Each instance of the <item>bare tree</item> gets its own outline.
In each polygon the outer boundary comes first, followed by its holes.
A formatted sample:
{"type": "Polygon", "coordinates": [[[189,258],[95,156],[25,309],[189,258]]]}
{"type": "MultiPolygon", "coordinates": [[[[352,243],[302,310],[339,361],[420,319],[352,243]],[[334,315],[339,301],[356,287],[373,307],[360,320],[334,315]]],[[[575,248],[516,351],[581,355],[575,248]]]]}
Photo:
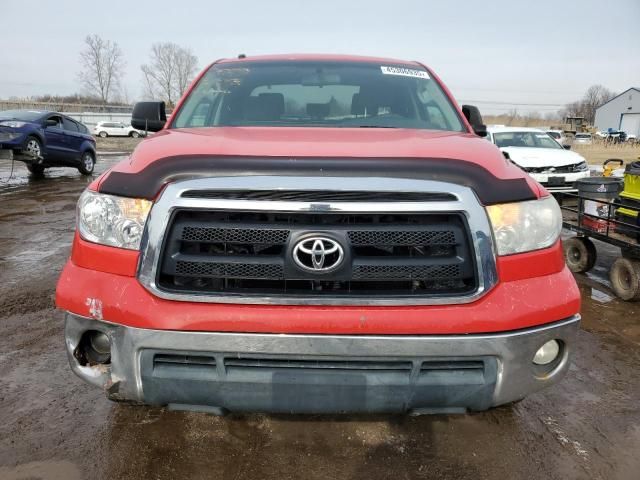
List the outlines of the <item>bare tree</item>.
{"type": "Polygon", "coordinates": [[[545,121],[552,122],[558,122],[562,120],[562,119],[559,114],[559,112],[549,111],[551,112],[547,112],[544,116],[545,121]]]}
{"type": "Polygon", "coordinates": [[[198,60],[191,50],[170,42],[165,43],[156,43],[152,45],[149,64],[141,65],[145,87],[145,97],[158,97],[166,101],[171,108],[180,96],[186,91],[196,72],[198,60]]]}
{"type": "Polygon", "coordinates": [[[568,104],[566,104],[564,108],[558,112],[559,116],[563,119],[567,117],[577,117],[584,116],[583,106],[581,101],[575,101],[568,104]]]}
{"type": "Polygon", "coordinates": [[[533,111],[531,111],[522,117],[524,125],[525,126],[529,127],[530,126],[535,126],[540,125],[542,118],[539,112],[533,111]]]}
{"type": "Polygon", "coordinates": [[[177,81],[176,83],[177,89],[176,93],[178,97],[182,96],[191,83],[197,71],[198,65],[198,58],[192,53],[191,49],[181,48],[176,56],[177,68],[177,81]]]}
{"type": "Polygon", "coordinates": [[[593,124],[595,117],[595,112],[597,108],[608,101],[616,95],[602,85],[594,85],[589,87],[582,99],[583,111],[583,115],[589,124],[593,124]]]}
{"type": "Polygon", "coordinates": [[[601,85],[593,85],[587,89],[581,100],[575,101],[568,104],[559,113],[561,117],[584,117],[588,123],[593,124],[595,117],[595,112],[597,108],[613,98],[616,94],[601,85]]]}
{"type": "Polygon", "coordinates": [[[506,114],[506,125],[510,126],[511,125],[512,125],[519,115],[517,109],[513,108],[515,109],[508,110],[510,111],[506,114]]]}
{"type": "Polygon", "coordinates": [[[85,48],[80,54],[80,61],[82,68],[78,75],[84,89],[90,94],[99,97],[102,103],[106,105],[114,92],[116,91],[120,83],[122,77],[125,64],[124,58],[121,50],[117,43],[105,40],[95,34],[89,35],[85,38],[85,48]]]}

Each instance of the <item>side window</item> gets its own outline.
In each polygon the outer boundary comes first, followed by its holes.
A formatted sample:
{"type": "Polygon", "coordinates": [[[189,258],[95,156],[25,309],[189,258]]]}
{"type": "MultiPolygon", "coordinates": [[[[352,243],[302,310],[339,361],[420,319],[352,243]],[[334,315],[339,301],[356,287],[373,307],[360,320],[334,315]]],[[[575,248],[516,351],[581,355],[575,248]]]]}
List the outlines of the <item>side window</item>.
{"type": "Polygon", "coordinates": [[[89,134],[89,130],[88,129],[84,124],[78,123],[77,125],[80,132],[81,133],[85,134],[89,134]]]}
{"type": "Polygon", "coordinates": [[[522,146],[530,147],[534,147],[535,145],[535,140],[532,134],[524,134],[520,136],[520,141],[521,141],[523,145],[522,146]]]}
{"type": "Polygon", "coordinates": [[[443,115],[441,109],[434,105],[427,105],[426,109],[428,116],[428,118],[433,128],[445,130],[447,129],[447,125],[446,120],[443,115]]]}
{"type": "Polygon", "coordinates": [[[429,124],[429,128],[447,130],[454,130],[461,129],[462,125],[450,105],[449,100],[434,81],[429,81],[416,84],[417,89],[415,95],[418,101],[418,107],[420,114],[429,124]]]}
{"type": "Polygon", "coordinates": [[[48,122],[52,120],[56,122],[56,124],[54,125],[47,125],[46,129],[63,129],[63,122],[61,117],[57,116],[52,116],[47,119],[47,123],[48,122]]]}
{"type": "Polygon", "coordinates": [[[196,127],[202,127],[206,125],[208,116],[211,106],[209,103],[202,103],[197,106],[190,119],[189,126],[196,127]]]}
{"type": "Polygon", "coordinates": [[[65,131],[76,132],[78,132],[78,128],[76,123],[73,121],[69,119],[63,117],[63,122],[65,131]]]}

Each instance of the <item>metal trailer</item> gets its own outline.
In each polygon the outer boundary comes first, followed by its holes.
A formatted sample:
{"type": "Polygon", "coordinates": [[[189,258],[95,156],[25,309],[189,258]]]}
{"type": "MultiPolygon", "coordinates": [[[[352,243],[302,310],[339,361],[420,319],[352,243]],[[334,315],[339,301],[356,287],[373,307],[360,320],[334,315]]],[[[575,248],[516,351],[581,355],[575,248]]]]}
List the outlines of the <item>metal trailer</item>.
{"type": "Polygon", "coordinates": [[[596,262],[597,256],[596,247],[591,238],[620,248],[620,256],[614,262],[610,270],[609,275],[614,292],[620,298],[627,301],[640,301],[640,224],[633,224],[619,219],[616,215],[617,209],[624,206],[618,201],[603,201],[572,193],[561,193],[558,198],[563,217],[563,228],[575,232],[576,236],[563,241],[564,256],[569,269],[575,273],[584,273],[592,269],[596,262]],[[595,215],[585,212],[584,205],[586,201],[596,202],[605,208],[606,216],[595,215]]]}

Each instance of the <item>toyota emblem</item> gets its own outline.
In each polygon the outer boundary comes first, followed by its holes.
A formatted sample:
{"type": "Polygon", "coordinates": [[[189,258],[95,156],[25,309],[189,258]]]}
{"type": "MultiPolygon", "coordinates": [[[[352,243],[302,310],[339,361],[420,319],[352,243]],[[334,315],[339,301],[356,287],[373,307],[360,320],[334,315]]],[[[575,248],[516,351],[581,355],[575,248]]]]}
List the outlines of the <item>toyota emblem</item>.
{"type": "Polygon", "coordinates": [[[304,238],[295,244],[292,255],[295,262],[300,268],[306,271],[317,273],[321,273],[334,270],[342,264],[344,257],[344,251],[341,245],[336,241],[331,238],[316,236],[304,238]]]}

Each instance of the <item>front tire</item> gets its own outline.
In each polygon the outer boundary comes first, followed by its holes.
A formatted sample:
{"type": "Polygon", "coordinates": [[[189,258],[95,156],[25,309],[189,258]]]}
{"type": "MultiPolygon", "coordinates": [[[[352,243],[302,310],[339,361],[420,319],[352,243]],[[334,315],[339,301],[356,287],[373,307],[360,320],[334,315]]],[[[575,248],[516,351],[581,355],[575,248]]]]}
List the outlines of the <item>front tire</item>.
{"type": "Polygon", "coordinates": [[[82,154],[80,167],[79,165],[78,169],[82,175],[90,175],[93,173],[95,166],[95,158],[92,152],[87,151],[82,154]]]}
{"type": "Polygon", "coordinates": [[[41,141],[37,137],[33,136],[29,136],[26,141],[24,145],[23,151],[31,155],[40,160],[43,156],[42,154],[43,150],[41,141]]]}
{"type": "Polygon", "coordinates": [[[130,133],[130,137],[135,138],[139,138],[140,136],[140,134],[136,131],[134,131],[130,133]]]}
{"type": "Polygon", "coordinates": [[[613,290],[620,299],[627,301],[636,301],[640,300],[640,261],[621,257],[616,260],[610,270],[610,278],[613,290]]]}
{"type": "Polygon", "coordinates": [[[565,261],[569,269],[575,273],[584,273],[592,269],[596,262],[597,258],[596,248],[592,241],[584,237],[573,237],[563,241],[563,248],[565,261]]]}
{"type": "Polygon", "coordinates": [[[36,178],[40,178],[44,176],[44,167],[40,165],[34,164],[26,164],[27,168],[31,175],[36,178]]]}

